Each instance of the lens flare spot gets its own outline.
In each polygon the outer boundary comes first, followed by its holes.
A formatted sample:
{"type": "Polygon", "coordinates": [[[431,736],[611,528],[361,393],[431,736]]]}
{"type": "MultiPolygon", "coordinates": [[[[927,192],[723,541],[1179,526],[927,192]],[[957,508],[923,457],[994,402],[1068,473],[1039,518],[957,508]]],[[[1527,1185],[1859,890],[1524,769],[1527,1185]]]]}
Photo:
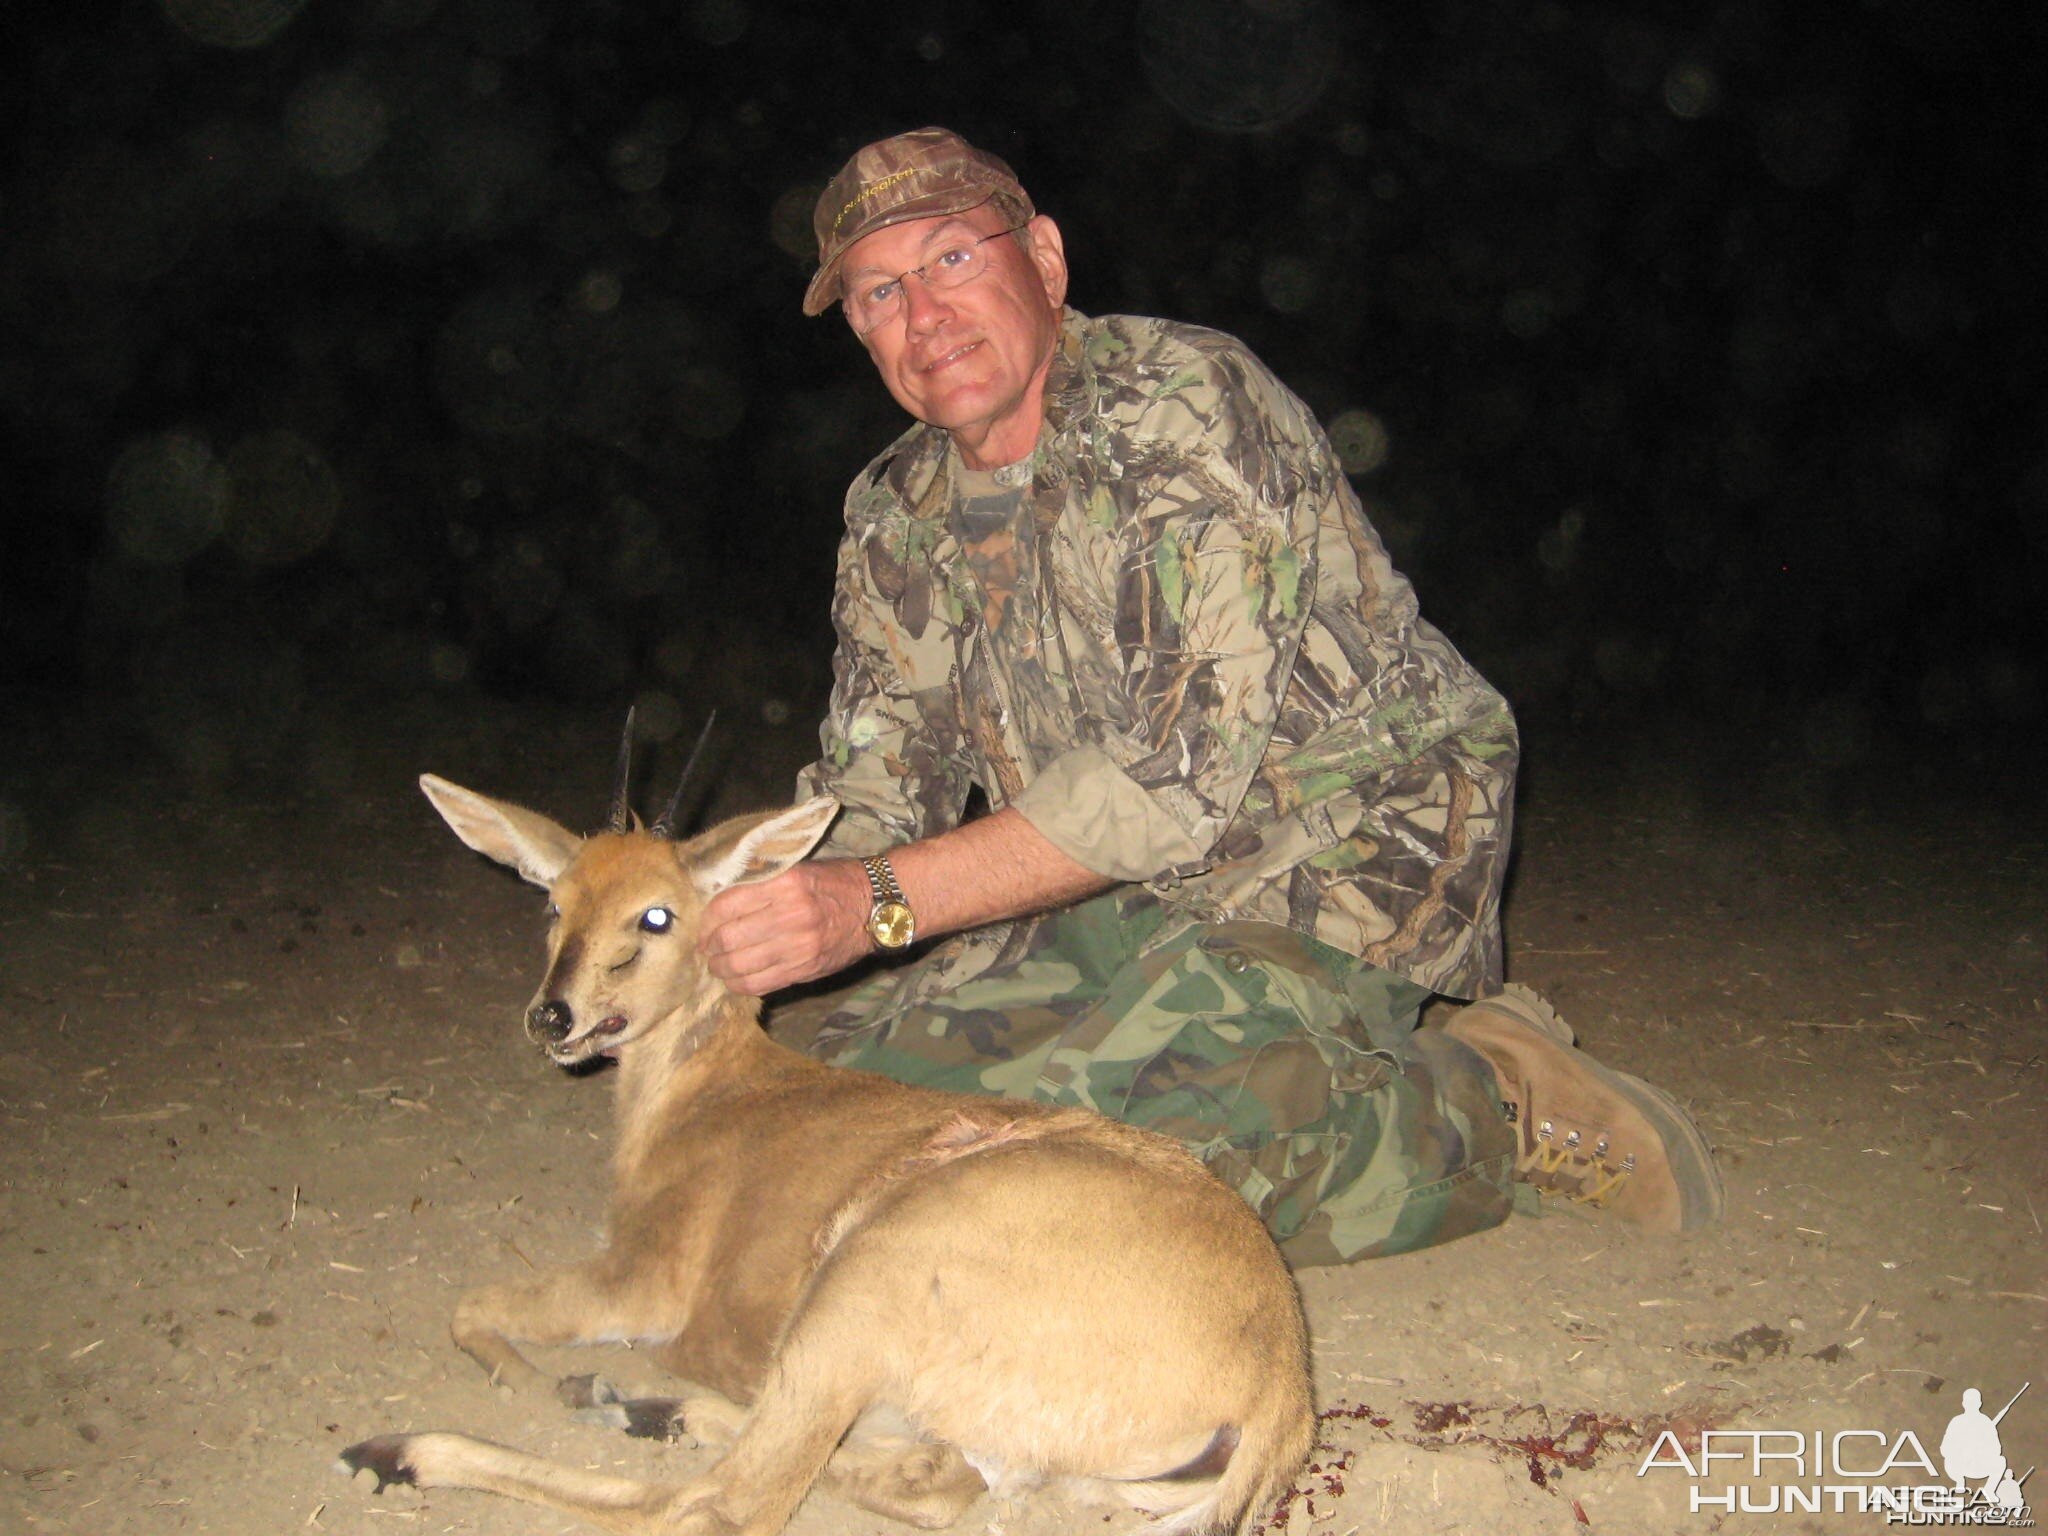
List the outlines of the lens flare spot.
{"type": "Polygon", "coordinates": [[[1718,76],[1711,67],[1697,60],[1683,60],[1673,65],[1664,76],[1662,96],[1667,110],[1674,116],[1684,120],[1695,120],[1707,116],[1718,103],[1720,92],[1718,76]]]}
{"type": "Polygon", "coordinates": [[[352,72],[342,71],[314,76],[296,89],[286,107],[284,121],[286,137],[298,162],[316,176],[336,179],[353,175],[368,165],[384,144],[388,128],[388,110],[369,82],[352,72]]]}
{"type": "Polygon", "coordinates": [[[176,28],[195,41],[208,46],[236,49],[258,48],[275,40],[303,8],[306,0],[163,0],[166,17],[176,28]]]}
{"type": "Polygon", "coordinates": [[[1341,413],[1330,421],[1329,437],[1347,474],[1364,475],[1372,473],[1385,464],[1390,447],[1388,434],[1384,424],[1375,414],[1362,408],[1352,408],[1341,413]]]}
{"type": "Polygon", "coordinates": [[[320,451],[305,438],[291,431],[278,431],[246,437],[229,452],[226,466],[229,486],[226,539],[229,546],[251,564],[279,566],[306,558],[325,544],[340,515],[342,495],[339,479],[320,451]]]}
{"type": "Polygon", "coordinates": [[[182,433],[168,432],[140,438],[122,452],[109,474],[106,509],[108,530],[117,548],[127,558],[150,565],[175,565],[194,557],[220,534],[226,520],[229,497],[229,475],[206,442],[182,433]]]}
{"type": "Polygon", "coordinates": [[[1305,312],[1315,301],[1322,284],[1313,265],[1305,259],[1290,255],[1270,257],[1261,268],[1259,284],[1262,297],[1271,308],[1282,314],[1299,314],[1305,312]]]}

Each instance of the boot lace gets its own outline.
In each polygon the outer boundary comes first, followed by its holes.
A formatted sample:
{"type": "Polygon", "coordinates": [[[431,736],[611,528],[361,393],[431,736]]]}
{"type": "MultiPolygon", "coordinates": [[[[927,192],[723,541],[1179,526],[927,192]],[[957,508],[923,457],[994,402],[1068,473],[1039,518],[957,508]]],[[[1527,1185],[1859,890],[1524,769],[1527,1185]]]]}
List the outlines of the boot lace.
{"type": "Polygon", "coordinates": [[[1636,1158],[1632,1152],[1611,1161],[1611,1138],[1602,1130],[1589,1145],[1580,1129],[1560,1129],[1554,1120],[1546,1118],[1523,1127],[1520,1106],[1508,1100],[1502,1106],[1510,1124],[1519,1129],[1516,1177],[1540,1189],[1595,1208],[1604,1207],[1616,1197],[1636,1169],[1636,1158]]]}

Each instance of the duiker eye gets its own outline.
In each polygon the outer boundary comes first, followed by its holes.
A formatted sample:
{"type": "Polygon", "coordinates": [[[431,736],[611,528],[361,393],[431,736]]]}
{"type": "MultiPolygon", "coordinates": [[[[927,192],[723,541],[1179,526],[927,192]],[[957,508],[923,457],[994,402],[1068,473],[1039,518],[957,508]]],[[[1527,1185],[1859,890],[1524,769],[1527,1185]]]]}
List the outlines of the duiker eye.
{"type": "Polygon", "coordinates": [[[674,914],[665,907],[655,906],[643,913],[638,926],[643,930],[652,933],[664,933],[670,930],[674,921],[674,914]]]}

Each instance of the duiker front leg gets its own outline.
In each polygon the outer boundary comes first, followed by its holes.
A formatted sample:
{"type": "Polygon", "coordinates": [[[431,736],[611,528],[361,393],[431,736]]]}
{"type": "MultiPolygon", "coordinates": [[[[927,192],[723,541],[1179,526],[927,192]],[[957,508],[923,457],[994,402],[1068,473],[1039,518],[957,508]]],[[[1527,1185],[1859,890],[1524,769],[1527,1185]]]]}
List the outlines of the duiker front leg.
{"type": "Polygon", "coordinates": [[[342,1450],[336,1467],[345,1474],[373,1473],[377,1495],[391,1485],[472,1489],[554,1508],[621,1536],[663,1536],[692,1528],[688,1507],[696,1501],[692,1490],[671,1485],[650,1483],[561,1466],[504,1446],[460,1434],[434,1433],[381,1435],[342,1450]]]}
{"type": "Polygon", "coordinates": [[[533,1366],[520,1352],[513,1341],[540,1346],[584,1345],[615,1342],[669,1332],[633,1304],[633,1287],[622,1282],[603,1259],[542,1275],[534,1280],[489,1285],[465,1292],[458,1301],[451,1328],[454,1342],[481,1365],[495,1383],[520,1392],[555,1386],[555,1380],[533,1366]]]}
{"type": "Polygon", "coordinates": [[[628,1398],[602,1376],[592,1373],[560,1377],[555,1389],[558,1400],[577,1412],[577,1417],[621,1431],[629,1437],[673,1441],[687,1434],[702,1444],[720,1450],[733,1440],[746,1411],[723,1397],[710,1396],[686,1400],[673,1396],[628,1398]]]}

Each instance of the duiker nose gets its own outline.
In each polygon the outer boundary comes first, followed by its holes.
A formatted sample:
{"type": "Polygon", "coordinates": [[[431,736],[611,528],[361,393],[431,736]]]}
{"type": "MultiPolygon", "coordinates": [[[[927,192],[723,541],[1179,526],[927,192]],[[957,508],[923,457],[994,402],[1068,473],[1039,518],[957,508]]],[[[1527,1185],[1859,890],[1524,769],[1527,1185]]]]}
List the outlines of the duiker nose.
{"type": "Polygon", "coordinates": [[[536,1004],[529,1012],[526,1019],[526,1030],[531,1040],[544,1045],[558,1043],[565,1039],[573,1026],[573,1013],[565,1001],[549,1000],[536,1004]]]}

